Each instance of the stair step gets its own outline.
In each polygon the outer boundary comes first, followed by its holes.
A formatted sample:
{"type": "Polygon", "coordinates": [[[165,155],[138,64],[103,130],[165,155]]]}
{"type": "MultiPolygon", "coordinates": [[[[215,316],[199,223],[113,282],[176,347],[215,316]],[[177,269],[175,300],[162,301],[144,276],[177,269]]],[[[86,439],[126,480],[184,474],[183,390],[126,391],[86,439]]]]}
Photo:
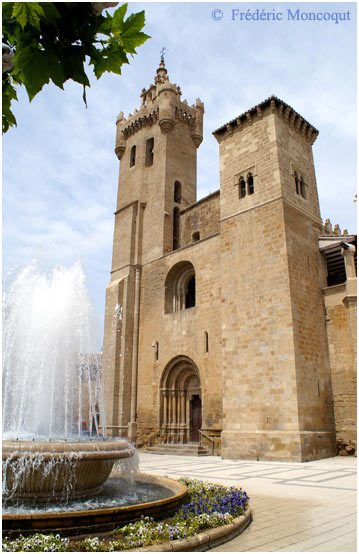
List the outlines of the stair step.
{"type": "Polygon", "coordinates": [[[188,443],[186,444],[157,444],[153,446],[149,446],[145,447],[145,451],[158,454],[186,455],[201,456],[210,455],[206,448],[197,444],[192,444],[188,443]]]}

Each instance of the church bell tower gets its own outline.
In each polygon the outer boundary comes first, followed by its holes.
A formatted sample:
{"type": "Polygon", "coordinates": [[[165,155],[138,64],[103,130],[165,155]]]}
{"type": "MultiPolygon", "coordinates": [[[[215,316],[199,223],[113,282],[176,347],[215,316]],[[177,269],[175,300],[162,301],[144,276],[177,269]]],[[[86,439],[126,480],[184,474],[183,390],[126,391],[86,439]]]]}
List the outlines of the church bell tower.
{"type": "Polygon", "coordinates": [[[118,115],[115,152],[120,162],[117,203],[115,219],[111,280],[106,292],[106,306],[103,363],[107,402],[107,424],[113,436],[124,434],[127,429],[130,441],[135,439],[136,427],[138,352],[142,266],[165,255],[178,247],[178,214],[180,210],[196,201],[197,149],[203,138],[203,104],[198,98],[195,105],[189,106],[186,100],[181,100],[181,88],[169,81],[163,54],[152,85],[142,90],[140,107],[126,118],[122,112],[118,115]]]}

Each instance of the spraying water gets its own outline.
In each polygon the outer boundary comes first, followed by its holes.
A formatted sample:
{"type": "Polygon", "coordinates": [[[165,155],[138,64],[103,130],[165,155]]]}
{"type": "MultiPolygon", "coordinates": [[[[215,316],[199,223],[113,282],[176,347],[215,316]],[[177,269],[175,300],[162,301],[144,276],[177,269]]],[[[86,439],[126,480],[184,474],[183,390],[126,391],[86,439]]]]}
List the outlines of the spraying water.
{"type": "MultiPolygon", "coordinates": [[[[120,506],[126,506],[124,513],[127,519],[132,504],[134,517],[138,512],[138,505],[166,498],[172,506],[173,492],[164,486],[154,484],[143,476],[144,482],[137,480],[138,457],[133,446],[123,439],[107,439],[105,435],[106,424],[105,420],[100,358],[97,327],[94,310],[89,300],[84,274],[79,262],[68,269],[57,267],[49,277],[34,263],[20,270],[5,291],[3,313],[3,445],[3,525],[17,532],[34,524],[34,530],[48,531],[58,526],[60,520],[66,529],[78,525],[74,513],[87,517],[87,523],[95,529],[103,524],[107,526],[110,509],[114,527],[123,517],[120,506]],[[61,512],[61,520],[51,518],[54,512],[61,512]],[[94,516],[88,515],[92,509],[94,516]]],[[[115,308],[113,327],[114,336],[121,332],[122,308],[118,304],[115,308]]]]}
{"type": "Polygon", "coordinates": [[[82,440],[101,436],[99,424],[105,431],[106,427],[101,378],[101,363],[99,354],[99,337],[94,309],[89,300],[85,277],[80,263],[76,262],[68,269],[60,267],[55,268],[50,276],[41,270],[36,261],[20,270],[4,294],[3,322],[3,437],[8,440],[82,440]]]}

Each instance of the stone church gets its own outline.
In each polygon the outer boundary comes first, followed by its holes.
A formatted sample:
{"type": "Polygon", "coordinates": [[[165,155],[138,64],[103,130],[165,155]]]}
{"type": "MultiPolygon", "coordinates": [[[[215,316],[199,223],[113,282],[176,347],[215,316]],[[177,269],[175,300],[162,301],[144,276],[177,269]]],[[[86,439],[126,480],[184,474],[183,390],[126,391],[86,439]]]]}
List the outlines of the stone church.
{"type": "Polygon", "coordinates": [[[197,201],[196,195],[196,152],[202,141],[204,105],[198,98],[193,106],[181,99],[181,89],[169,80],[163,57],[152,85],[141,93],[142,104],[126,119],[121,112],[117,119],[116,154],[120,161],[111,279],[107,289],[103,364],[107,401],[108,434],[126,436],[138,445],[164,451],[220,454],[224,458],[304,461],[336,455],[338,447],[353,454],[356,447],[356,268],[356,237],[321,220],[312,149],[319,132],[289,105],[273,95],[212,132],[219,145],[221,189],[197,201]]]}

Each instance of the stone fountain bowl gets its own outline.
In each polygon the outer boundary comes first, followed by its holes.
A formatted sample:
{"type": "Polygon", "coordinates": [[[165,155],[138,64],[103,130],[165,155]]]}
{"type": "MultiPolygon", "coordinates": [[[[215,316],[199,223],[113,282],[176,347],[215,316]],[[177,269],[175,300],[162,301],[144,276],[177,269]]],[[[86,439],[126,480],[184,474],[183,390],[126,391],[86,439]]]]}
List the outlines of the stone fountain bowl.
{"type": "MultiPolygon", "coordinates": [[[[144,503],[97,509],[80,509],[73,511],[62,511],[50,512],[46,511],[33,513],[25,513],[3,514],[2,519],[3,532],[9,537],[15,537],[19,535],[28,535],[36,532],[47,533],[59,533],[64,536],[82,536],[100,532],[109,532],[117,527],[137,520],[144,516],[150,516],[157,520],[170,516],[187,500],[188,491],[186,485],[178,481],[165,477],[139,473],[136,478],[136,483],[145,483],[150,486],[158,486],[166,489],[168,493],[165,498],[144,503]]],[[[116,476],[118,472],[114,471],[109,480],[116,476]]]]}
{"type": "Polygon", "coordinates": [[[116,460],[133,457],[134,451],[126,440],[113,441],[69,442],[4,441],[2,446],[3,468],[3,497],[12,501],[29,500],[36,502],[46,502],[56,499],[64,500],[78,498],[85,498],[101,492],[103,485],[108,478],[116,460]]]}

